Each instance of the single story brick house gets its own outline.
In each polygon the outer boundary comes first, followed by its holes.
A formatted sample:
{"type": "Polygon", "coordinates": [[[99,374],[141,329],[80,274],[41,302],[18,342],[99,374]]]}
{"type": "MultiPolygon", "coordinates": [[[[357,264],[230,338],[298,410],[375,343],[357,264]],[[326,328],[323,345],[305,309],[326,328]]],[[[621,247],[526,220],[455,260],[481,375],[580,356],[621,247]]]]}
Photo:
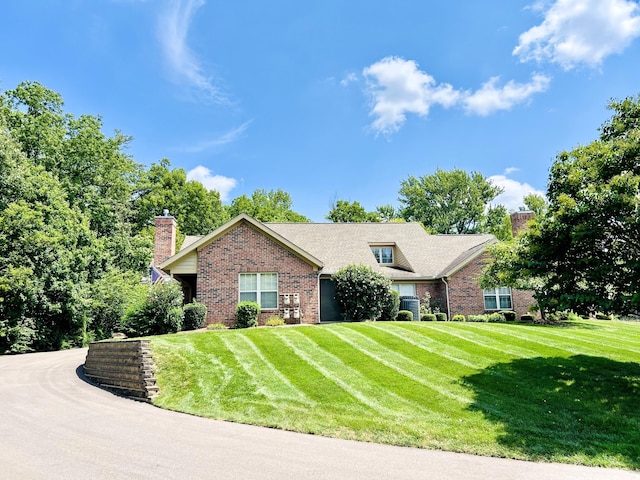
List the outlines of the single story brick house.
{"type": "Polygon", "coordinates": [[[477,279],[487,258],[486,248],[497,240],[491,235],[429,235],[419,223],[263,223],[243,213],[204,237],[186,237],[179,252],[175,253],[176,223],[174,217],[168,215],[156,217],[154,266],[180,282],[183,286],[186,301],[196,298],[208,307],[207,322],[233,324],[237,302],[244,300],[257,301],[261,306],[260,322],[264,323],[271,315],[279,315],[289,323],[314,323],[344,320],[334,297],[335,288],[331,278],[337,270],[351,264],[365,264],[389,277],[400,295],[422,298],[427,291],[450,318],[456,314],[475,314],[508,309],[523,315],[534,302],[530,292],[514,291],[508,288],[485,290],[480,288],[477,279]]]}

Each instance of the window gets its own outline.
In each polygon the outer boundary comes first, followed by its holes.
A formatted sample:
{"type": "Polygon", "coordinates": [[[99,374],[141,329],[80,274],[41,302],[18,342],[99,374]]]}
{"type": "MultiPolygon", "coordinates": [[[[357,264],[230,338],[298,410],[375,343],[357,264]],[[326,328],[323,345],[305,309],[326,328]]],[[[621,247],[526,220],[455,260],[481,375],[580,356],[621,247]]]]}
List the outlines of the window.
{"type": "Polygon", "coordinates": [[[416,296],[416,288],[415,284],[401,283],[392,283],[392,289],[398,292],[400,296],[416,296]]]}
{"type": "Polygon", "coordinates": [[[278,303],[278,277],[277,273],[242,273],[239,278],[239,300],[256,302],[260,305],[261,309],[277,309],[278,303]]]}
{"type": "Polygon", "coordinates": [[[485,310],[489,310],[512,309],[512,304],[511,291],[509,287],[501,287],[497,288],[484,290],[484,304],[485,310]]]}
{"type": "Polygon", "coordinates": [[[393,257],[393,247],[371,247],[372,252],[376,259],[379,264],[394,264],[393,257]]]}

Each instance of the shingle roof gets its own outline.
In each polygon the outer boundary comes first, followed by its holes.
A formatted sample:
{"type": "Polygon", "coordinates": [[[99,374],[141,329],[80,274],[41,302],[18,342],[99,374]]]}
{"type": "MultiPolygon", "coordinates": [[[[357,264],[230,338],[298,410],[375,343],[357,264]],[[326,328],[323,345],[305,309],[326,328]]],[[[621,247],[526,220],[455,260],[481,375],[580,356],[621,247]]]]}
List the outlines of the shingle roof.
{"type": "MultiPolygon", "coordinates": [[[[436,279],[452,274],[477,255],[481,253],[488,244],[495,242],[495,236],[483,234],[463,235],[429,235],[419,223],[263,223],[266,231],[270,230],[303,251],[322,261],[323,265],[322,274],[332,274],[349,264],[365,264],[395,280],[436,279]],[[391,245],[395,247],[397,259],[401,257],[408,268],[390,267],[379,265],[371,251],[371,245],[391,245]]],[[[205,237],[189,236],[184,241],[181,252],[194,248],[205,237]]]]}
{"type": "Polygon", "coordinates": [[[453,272],[483,250],[486,245],[495,241],[493,235],[429,235],[420,224],[411,223],[264,223],[271,229],[309,253],[322,260],[324,264],[323,273],[332,274],[341,268],[354,263],[362,263],[384,273],[393,279],[439,278],[453,272]],[[411,271],[379,265],[371,251],[371,244],[383,244],[394,245],[397,252],[403,256],[411,267],[411,271]]]}

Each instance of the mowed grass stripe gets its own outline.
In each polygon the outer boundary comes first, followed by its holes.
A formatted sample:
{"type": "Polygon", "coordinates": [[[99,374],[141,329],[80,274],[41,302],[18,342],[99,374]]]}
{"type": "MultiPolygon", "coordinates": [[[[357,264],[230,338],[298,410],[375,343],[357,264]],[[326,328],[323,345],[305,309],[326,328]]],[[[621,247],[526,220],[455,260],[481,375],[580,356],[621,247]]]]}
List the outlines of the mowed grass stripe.
{"type": "Polygon", "coordinates": [[[396,352],[382,345],[359,331],[348,328],[336,328],[329,331],[331,334],[365,354],[379,363],[449,399],[455,400],[462,403],[472,403],[472,398],[468,391],[460,387],[456,382],[456,378],[419,363],[406,356],[396,352]]]}
{"type": "MultiPolygon", "coordinates": [[[[455,337],[465,342],[468,342],[479,347],[496,352],[496,355],[491,357],[499,361],[513,357],[522,358],[537,354],[533,349],[519,347],[510,342],[504,341],[498,341],[493,337],[485,335],[486,331],[478,332],[474,332],[466,328],[466,325],[460,324],[447,325],[435,323],[428,326],[433,330],[435,330],[442,334],[455,337]]],[[[472,345],[471,351],[475,350],[472,345]]]]}
{"type": "Polygon", "coordinates": [[[408,401],[399,395],[390,391],[383,385],[371,381],[359,371],[345,362],[329,350],[318,345],[316,333],[322,330],[317,329],[313,332],[309,329],[284,329],[277,331],[276,335],[282,339],[299,357],[363,404],[374,410],[379,414],[388,417],[394,417],[401,413],[408,412],[413,415],[417,410],[426,415],[432,413],[424,409],[421,405],[408,401]],[[312,339],[308,334],[313,333],[312,339]]]}
{"type": "Polygon", "coordinates": [[[509,330],[502,330],[496,327],[496,325],[508,325],[504,324],[473,322],[456,323],[458,322],[448,322],[446,326],[451,326],[451,330],[459,333],[464,332],[479,335],[484,338],[489,342],[493,342],[494,346],[498,347],[501,345],[505,345],[505,352],[508,350],[513,352],[513,358],[525,358],[535,356],[566,356],[570,353],[565,349],[551,346],[543,342],[533,342],[528,338],[522,338],[514,336],[514,332],[523,325],[509,324],[509,330]],[[519,354],[515,354],[513,347],[517,347],[519,354]]]}
{"type": "Polygon", "coordinates": [[[424,331],[416,331],[416,329],[424,328],[416,325],[400,323],[393,324],[389,323],[380,325],[372,324],[371,327],[379,329],[416,347],[437,356],[467,368],[471,371],[475,371],[484,368],[492,363],[492,360],[483,356],[475,355],[455,346],[435,339],[427,336],[424,331]]]}
{"type": "Polygon", "coordinates": [[[283,401],[301,403],[307,406],[313,406],[317,403],[312,401],[304,392],[292,384],[286,376],[282,374],[276,366],[267,358],[247,335],[228,335],[220,338],[224,344],[234,356],[241,367],[251,378],[256,390],[256,394],[263,394],[274,406],[283,401]]]}
{"type": "MultiPolygon", "coordinates": [[[[529,342],[532,344],[538,344],[542,346],[554,348],[567,354],[578,355],[582,354],[595,355],[605,354],[607,356],[612,356],[613,348],[607,347],[603,349],[602,342],[589,341],[582,338],[571,338],[556,334],[546,326],[519,325],[509,326],[505,324],[496,323],[487,325],[491,328],[495,330],[529,342]]],[[[552,327],[562,329],[563,333],[569,327],[552,327]]]]}

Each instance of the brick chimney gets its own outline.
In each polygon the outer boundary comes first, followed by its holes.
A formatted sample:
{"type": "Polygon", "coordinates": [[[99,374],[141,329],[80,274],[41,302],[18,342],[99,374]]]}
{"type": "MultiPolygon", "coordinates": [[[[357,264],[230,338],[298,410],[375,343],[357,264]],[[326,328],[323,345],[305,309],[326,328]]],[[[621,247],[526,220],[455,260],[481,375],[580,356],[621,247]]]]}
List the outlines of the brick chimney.
{"type": "Polygon", "coordinates": [[[176,219],[168,214],[168,210],[164,210],[164,215],[155,217],[154,257],[153,262],[154,265],[158,265],[175,254],[176,242],[176,228],[177,224],[176,219]]]}
{"type": "Polygon", "coordinates": [[[518,211],[511,214],[510,216],[512,227],[512,233],[514,237],[519,233],[527,228],[527,222],[535,216],[534,211],[518,211]]]}

